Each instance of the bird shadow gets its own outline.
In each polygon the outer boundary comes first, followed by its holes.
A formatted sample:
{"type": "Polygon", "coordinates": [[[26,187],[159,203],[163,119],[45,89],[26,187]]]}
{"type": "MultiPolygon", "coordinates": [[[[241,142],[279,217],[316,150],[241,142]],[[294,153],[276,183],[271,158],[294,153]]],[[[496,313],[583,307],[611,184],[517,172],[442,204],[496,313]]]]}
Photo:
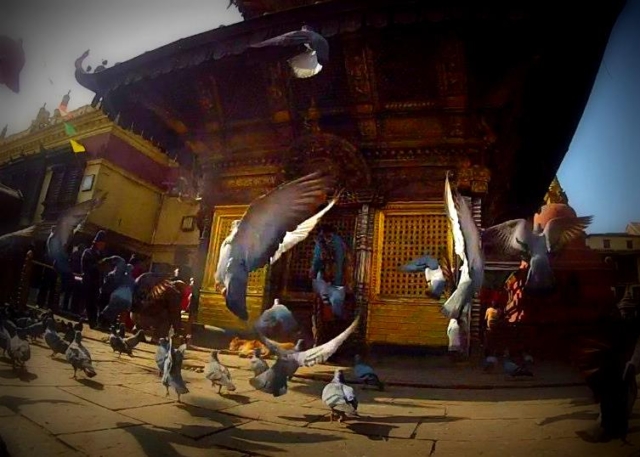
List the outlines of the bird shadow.
{"type": "Polygon", "coordinates": [[[320,420],[324,415],[318,414],[314,415],[310,414],[305,414],[296,417],[292,416],[278,416],[278,418],[288,421],[293,422],[308,423],[312,423],[320,420]]]}
{"type": "Polygon", "coordinates": [[[26,368],[17,368],[19,369],[5,370],[0,371],[0,378],[5,379],[17,379],[23,382],[28,383],[38,378],[38,376],[34,373],[29,372],[26,368]]]}
{"type": "Polygon", "coordinates": [[[4,406],[8,408],[16,414],[20,414],[20,407],[25,405],[46,403],[49,404],[80,404],[74,401],[64,400],[32,400],[24,397],[20,397],[3,395],[4,396],[0,396],[0,405],[4,406]]]}
{"type": "Polygon", "coordinates": [[[104,386],[102,383],[86,378],[78,378],[77,382],[87,387],[91,388],[95,390],[104,390],[104,386]]]}
{"type": "Polygon", "coordinates": [[[399,428],[396,426],[383,424],[358,421],[358,422],[349,423],[345,424],[347,429],[351,430],[353,433],[365,436],[369,439],[375,441],[388,441],[390,432],[394,429],[399,428]]]}
{"type": "Polygon", "coordinates": [[[251,403],[252,399],[245,395],[237,394],[223,393],[219,393],[220,397],[230,400],[242,405],[251,403]]]}
{"type": "Polygon", "coordinates": [[[578,411],[576,412],[553,416],[544,419],[537,424],[541,426],[562,421],[569,420],[579,420],[592,421],[598,418],[598,414],[591,411],[578,411]]]}

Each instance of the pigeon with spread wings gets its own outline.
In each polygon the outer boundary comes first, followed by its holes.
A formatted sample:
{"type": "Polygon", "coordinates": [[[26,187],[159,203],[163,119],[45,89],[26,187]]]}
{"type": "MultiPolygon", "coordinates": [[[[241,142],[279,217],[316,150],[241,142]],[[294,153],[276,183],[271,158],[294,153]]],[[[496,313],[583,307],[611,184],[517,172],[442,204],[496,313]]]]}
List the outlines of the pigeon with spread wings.
{"type": "Polygon", "coordinates": [[[411,273],[424,272],[427,283],[429,287],[429,292],[432,297],[439,299],[444,292],[446,284],[445,275],[437,259],[429,255],[424,255],[402,266],[400,270],[407,273],[411,273]]]}
{"type": "Polygon", "coordinates": [[[293,31],[252,45],[250,46],[255,48],[271,46],[287,46],[304,45],[306,49],[303,53],[299,54],[288,60],[289,64],[297,78],[308,78],[317,75],[329,61],[329,45],[327,41],[323,36],[307,26],[303,26],[301,30],[293,31]]]}
{"type": "MultiPolygon", "coordinates": [[[[215,276],[216,284],[224,286],[222,290],[228,309],[235,315],[246,322],[249,318],[246,306],[246,292],[249,273],[275,261],[285,252],[307,237],[322,216],[329,208],[314,214],[318,207],[325,202],[334,180],[331,176],[316,172],[284,184],[254,201],[247,210],[240,221],[234,221],[230,235],[224,240],[220,248],[219,259],[215,276]]],[[[337,197],[329,205],[333,206],[337,197]]]]}
{"type": "Polygon", "coordinates": [[[534,291],[545,291],[553,288],[554,282],[553,273],[549,261],[548,253],[555,252],[561,249],[568,243],[582,235],[584,231],[592,221],[592,216],[579,217],[573,216],[567,216],[550,219],[544,228],[538,223],[534,229],[531,222],[525,219],[517,219],[504,222],[486,229],[482,236],[484,241],[497,247],[500,251],[510,254],[524,254],[530,257],[530,265],[525,284],[525,290],[534,291]]]}
{"type": "MultiPolygon", "coordinates": [[[[484,277],[484,258],[481,246],[480,236],[467,201],[456,191],[451,190],[448,172],[445,182],[445,208],[451,224],[454,242],[454,251],[460,258],[462,262],[457,286],[443,306],[442,310],[444,315],[450,319],[449,329],[456,328],[458,319],[463,317],[474,296],[482,285],[484,277]]],[[[458,346],[452,341],[457,339],[454,332],[449,331],[450,348],[458,346]]]]}
{"type": "Polygon", "coordinates": [[[277,356],[276,362],[273,366],[263,373],[251,379],[250,383],[254,388],[271,394],[275,397],[283,395],[287,392],[287,378],[293,374],[289,371],[291,364],[298,367],[305,366],[313,366],[327,361],[340,347],[357,328],[360,319],[359,314],[354,320],[351,325],[340,334],[325,344],[304,351],[292,350],[284,350],[275,342],[265,337],[257,331],[260,341],[271,351],[277,356]]]}

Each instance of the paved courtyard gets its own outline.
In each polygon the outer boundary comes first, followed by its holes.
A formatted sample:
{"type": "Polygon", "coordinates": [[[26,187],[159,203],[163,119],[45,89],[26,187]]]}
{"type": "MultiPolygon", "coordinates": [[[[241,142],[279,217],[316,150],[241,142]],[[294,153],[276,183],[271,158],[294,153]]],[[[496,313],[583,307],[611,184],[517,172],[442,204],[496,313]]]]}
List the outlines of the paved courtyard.
{"type": "MultiPolygon", "coordinates": [[[[602,444],[590,444],[581,439],[580,432],[591,429],[598,411],[585,386],[476,389],[450,389],[391,386],[384,392],[364,391],[357,385],[361,417],[343,424],[330,423],[327,409],[320,400],[323,381],[299,378],[290,383],[290,393],[278,399],[256,391],[249,384],[248,360],[222,354],[221,361],[231,367],[238,391],[218,395],[199,371],[207,357],[207,352],[188,351],[183,372],[190,391],[178,404],[174,393],[167,397],[155,370],[153,359],[154,346],[141,344],[132,357],[115,355],[99,333],[87,331],[85,342],[93,356],[98,374],[94,379],[71,379],[72,370],[61,354],[52,360],[43,343],[33,346],[27,374],[14,374],[6,358],[0,359],[0,432],[12,456],[209,456],[368,456],[408,455],[421,456],[640,456],[640,407],[633,419],[629,446],[618,441],[602,444]]],[[[329,374],[333,368],[324,366],[315,371],[329,374]]]]}

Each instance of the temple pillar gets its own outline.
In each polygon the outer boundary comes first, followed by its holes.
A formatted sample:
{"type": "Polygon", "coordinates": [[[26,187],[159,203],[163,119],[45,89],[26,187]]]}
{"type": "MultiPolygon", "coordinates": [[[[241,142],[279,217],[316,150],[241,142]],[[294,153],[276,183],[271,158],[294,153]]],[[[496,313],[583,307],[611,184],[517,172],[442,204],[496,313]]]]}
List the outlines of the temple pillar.
{"type": "Polygon", "coordinates": [[[357,309],[360,314],[360,320],[359,327],[353,338],[356,345],[361,346],[366,345],[366,327],[369,290],[371,279],[371,266],[373,246],[375,214],[375,210],[369,203],[365,203],[360,206],[356,219],[355,238],[355,290],[354,290],[357,309]]]}

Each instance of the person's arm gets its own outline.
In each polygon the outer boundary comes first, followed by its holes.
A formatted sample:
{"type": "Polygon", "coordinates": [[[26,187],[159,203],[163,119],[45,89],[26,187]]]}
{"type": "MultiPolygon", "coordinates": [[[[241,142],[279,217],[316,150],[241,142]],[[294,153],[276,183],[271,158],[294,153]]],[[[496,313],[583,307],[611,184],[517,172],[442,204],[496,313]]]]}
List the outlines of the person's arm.
{"type": "Polygon", "coordinates": [[[320,245],[317,241],[315,244],[312,262],[312,265],[310,271],[310,276],[314,279],[319,271],[321,270],[322,266],[321,250],[320,245]]]}

